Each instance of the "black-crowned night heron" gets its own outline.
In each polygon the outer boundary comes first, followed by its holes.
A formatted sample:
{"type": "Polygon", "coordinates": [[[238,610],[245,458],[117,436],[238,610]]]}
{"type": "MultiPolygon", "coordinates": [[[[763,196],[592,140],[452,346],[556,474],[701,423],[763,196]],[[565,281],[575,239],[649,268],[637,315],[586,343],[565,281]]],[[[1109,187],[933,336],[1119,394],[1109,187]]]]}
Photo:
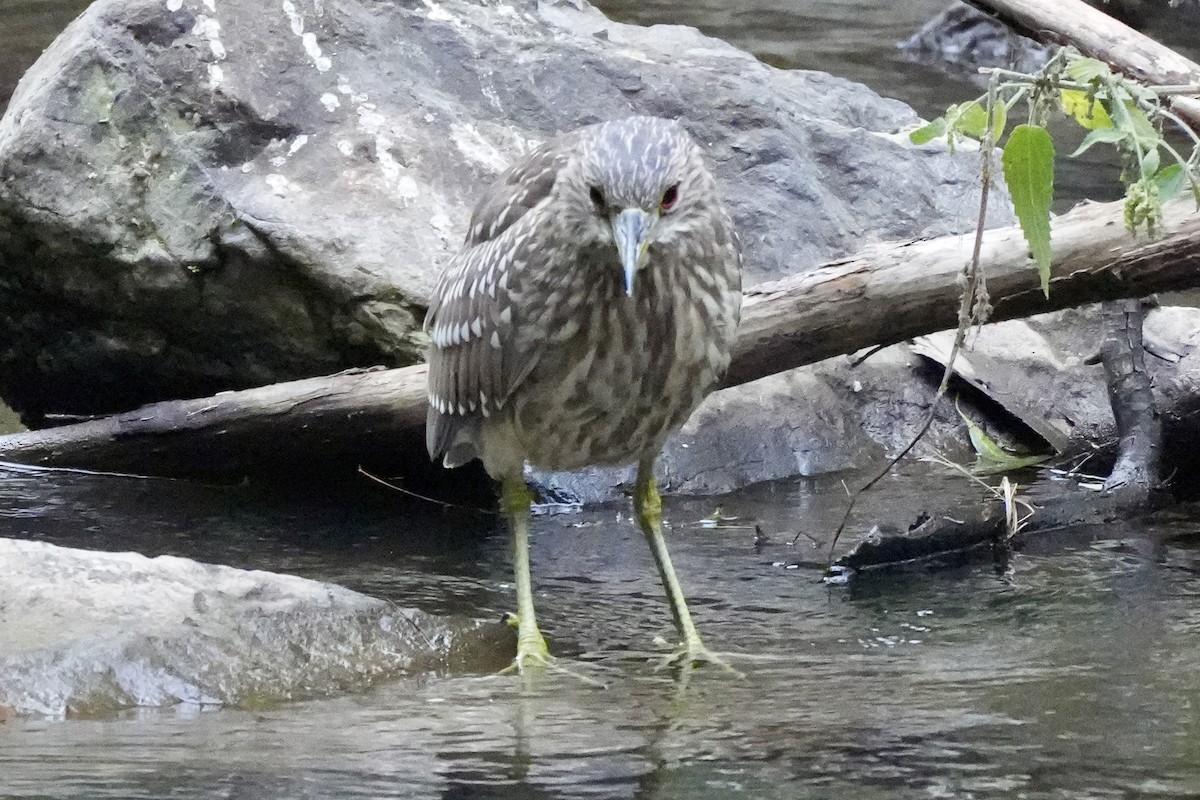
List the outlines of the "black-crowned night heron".
{"type": "Polygon", "coordinates": [[[548,661],[547,648],[535,620],[528,559],[528,517],[531,497],[524,480],[525,462],[553,471],[638,462],[634,509],[652,550],[682,641],[673,659],[685,663],[715,659],[701,644],[661,533],[661,503],[653,473],[655,460],[667,436],[680,427],[717,383],[729,362],[742,300],[738,239],[698,146],[676,121],[636,117],[593,125],[549,140],[503,174],[477,202],[464,247],[440,278],[425,323],[431,337],[427,442],[430,455],[452,468],[479,457],[490,475],[502,482],[501,505],[511,521],[518,602],[516,669],[548,661]]]}

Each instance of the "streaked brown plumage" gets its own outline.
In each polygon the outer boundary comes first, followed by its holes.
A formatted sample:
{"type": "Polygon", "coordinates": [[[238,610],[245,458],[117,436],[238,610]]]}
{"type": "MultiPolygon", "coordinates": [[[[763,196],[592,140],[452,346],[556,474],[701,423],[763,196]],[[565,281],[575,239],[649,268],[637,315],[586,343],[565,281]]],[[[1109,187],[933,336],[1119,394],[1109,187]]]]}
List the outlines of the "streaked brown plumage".
{"type": "MultiPolygon", "coordinates": [[[[679,123],[656,118],[636,117],[594,125],[550,140],[507,171],[478,201],[463,249],[439,279],[425,324],[431,338],[427,440],[430,455],[453,467],[478,457],[512,497],[526,462],[554,470],[639,462],[639,516],[653,493],[652,464],[666,437],[680,426],[727,369],[740,307],[740,254],[736,235],[699,149],[679,123]]],[[[649,537],[657,535],[658,520],[641,519],[649,537]]]]}

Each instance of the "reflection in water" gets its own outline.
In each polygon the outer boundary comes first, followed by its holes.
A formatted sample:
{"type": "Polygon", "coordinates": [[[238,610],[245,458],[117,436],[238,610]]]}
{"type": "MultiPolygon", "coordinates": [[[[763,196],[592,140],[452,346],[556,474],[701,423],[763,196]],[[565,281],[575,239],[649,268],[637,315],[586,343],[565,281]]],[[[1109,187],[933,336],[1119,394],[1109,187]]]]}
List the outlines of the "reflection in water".
{"type": "MultiPolygon", "coordinates": [[[[671,544],[706,634],[719,649],[754,655],[735,661],[745,679],[703,669],[683,688],[644,662],[655,638],[671,634],[648,553],[622,506],[536,519],[533,546],[535,583],[552,647],[572,667],[609,685],[603,691],[556,672],[532,682],[490,674],[512,655],[475,659],[456,673],[413,675],[358,695],[249,710],[141,710],[108,720],[10,721],[0,726],[0,797],[492,797],[792,798],[797,796],[1186,797],[1200,791],[1194,664],[1200,656],[1200,555],[1182,539],[1166,538],[1197,528],[1185,514],[1143,531],[1114,527],[1031,541],[1013,556],[1011,573],[1000,579],[986,559],[950,568],[864,576],[847,587],[826,588],[809,571],[785,569],[787,539],[756,548],[752,532],[691,526],[712,511],[713,501],[675,500],[668,505],[671,544]]],[[[15,475],[0,484],[0,532],[62,544],[173,553],[330,579],[435,612],[496,617],[511,605],[506,538],[499,520],[410,504],[371,487],[325,487],[326,496],[65,476],[15,475]]],[[[797,507],[814,526],[837,516],[844,498],[839,482],[778,483],[721,500],[725,511],[776,531],[794,529],[797,507]]],[[[975,496],[973,488],[921,470],[888,484],[862,508],[863,520],[896,513],[906,496],[946,505],[975,496]]]]}

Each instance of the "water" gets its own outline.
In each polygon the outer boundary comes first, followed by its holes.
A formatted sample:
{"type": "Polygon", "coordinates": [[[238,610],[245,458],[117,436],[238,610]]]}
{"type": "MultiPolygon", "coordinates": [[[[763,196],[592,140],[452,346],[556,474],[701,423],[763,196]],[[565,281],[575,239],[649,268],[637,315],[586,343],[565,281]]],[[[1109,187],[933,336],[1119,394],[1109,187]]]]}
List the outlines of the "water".
{"type": "MultiPolygon", "coordinates": [[[[12,720],[0,725],[0,797],[218,798],[841,797],[1190,797],[1200,793],[1196,662],[1200,655],[1200,552],[1187,536],[1198,531],[1194,509],[1139,527],[1111,526],[1031,539],[1002,576],[985,557],[941,568],[863,577],[848,587],[825,587],[812,572],[780,566],[799,552],[786,544],[798,529],[828,525],[841,510],[840,484],[836,478],[764,485],[720,501],[732,525],[761,524],[771,541],[757,544],[749,527],[700,528],[717,499],[669,501],[669,540],[699,623],[712,647],[760,657],[734,659],[745,678],[705,669],[682,687],[644,661],[671,628],[644,543],[621,506],[535,519],[532,559],[542,623],[553,648],[573,668],[609,685],[604,691],[556,673],[523,688],[519,679],[491,674],[511,655],[487,652],[452,673],[416,675],[337,699],[215,711],[133,710],[113,718],[59,721],[12,720]]],[[[326,579],[436,613],[495,618],[513,604],[506,539],[498,518],[444,511],[361,486],[327,488],[327,494],[65,476],[6,475],[0,487],[0,534],[94,548],[178,554],[326,579]]],[[[906,519],[912,508],[970,502],[975,489],[920,466],[889,482],[864,505],[860,521],[906,519]]]]}
{"type": "MultiPolygon", "coordinates": [[[[0,796],[8,798],[659,798],[798,797],[1147,798],[1200,796],[1200,733],[1195,698],[1200,697],[1200,559],[1195,508],[1140,526],[1114,525],[1031,539],[1000,576],[986,556],[955,565],[861,578],[848,587],[826,588],[812,573],[779,565],[807,552],[786,546],[795,531],[827,530],[842,511],[842,490],[837,478],[764,485],[720,501],[739,526],[759,522],[772,539],[758,545],[748,527],[713,530],[691,524],[713,512],[716,500],[670,500],[670,545],[709,646],[762,657],[735,660],[745,679],[705,670],[682,687],[644,663],[656,637],[672,633],[646,549],[623,507],[536,519],[532,555],[541,621],[555,653],[609,686],[602,691],[555,673],[529,686],[492,674],[508,656],[486,652],[451,673],[416,675],[337,699],[208,712],[136,709],[112,718],[55,721],[29,719],[0,722],[0,796]]],[[[0,534],[78,547],[169,553],[328,580],[438,614],[496,618],[513,603],[506,538],[496,517],[437,510],[357,485],[297,491],[64,476],[0,475],[0,534]]],[[[759,1],[739,6],[716,0],[684,5],[659,2],[606,4],[624,18],[695,23],[778,64],[823,69],[856,78],[931,115],[972,91],[934,70],[898,61],[892,45],[942,6],[941,0],[905,3],[759,1]]],[[[84,2],[6,0],[0,39],[0,91],[84,2]]],[[[860,519],[903,523],[917,507],[971,502],[976,490],[918,466],[884,486],[864,504],[860,519]]]]}

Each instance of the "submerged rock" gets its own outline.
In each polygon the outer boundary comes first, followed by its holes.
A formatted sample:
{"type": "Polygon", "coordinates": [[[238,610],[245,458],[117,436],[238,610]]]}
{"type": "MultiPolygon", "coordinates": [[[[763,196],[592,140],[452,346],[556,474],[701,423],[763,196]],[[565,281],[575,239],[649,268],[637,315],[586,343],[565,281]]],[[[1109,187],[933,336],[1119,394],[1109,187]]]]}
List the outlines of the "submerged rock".
{"type": "Polygon", "coordinates": [[[328,695],[362,689],[381,679],[437,667],[450,653],[483,633],[474,625],[454,627],[434,617],[336,586],[298,577],[205,564],[179,557],[95,552],[0,537],[0,706],[20,714],[91,715],[133,706],[255,704],[328,695]]]}
{"type": "Polygon", "coordinates": [[[924,25],[912,36],[898,45],[902,53],[914,61],[960,71],[985,86],[988,78],[977,73],[979,67],[1000,67],[1028,73],[1035,72],[1049,59],[1052,49],[1016,32],[993,17],[965,3],[956,1],[924,25]]]}
{"type": "Polygon", "coordinates": [[[913,110],[851,82],[820,73],[777,70],[722,42],[678,26],[641,27],[612,23],[585,3],[457,1],[385,4],[364,0],[299,0],[255,10],[222,0],[99,0],[68,28],[23,79],[0,126],[0,395],[35,423],[47,412],[99,413],[379,363],[405,365],[423,357],[420,320],[435,274],[458,248],[477,189],[531,145],[561,129],[636,112],[682,118],[710,153],[746,245],[747,283],[782,276],[879,240],[932,236],[970,228],[977,189],[976,154],[910,146],[902,130],[919,124],[913,110]]]}

